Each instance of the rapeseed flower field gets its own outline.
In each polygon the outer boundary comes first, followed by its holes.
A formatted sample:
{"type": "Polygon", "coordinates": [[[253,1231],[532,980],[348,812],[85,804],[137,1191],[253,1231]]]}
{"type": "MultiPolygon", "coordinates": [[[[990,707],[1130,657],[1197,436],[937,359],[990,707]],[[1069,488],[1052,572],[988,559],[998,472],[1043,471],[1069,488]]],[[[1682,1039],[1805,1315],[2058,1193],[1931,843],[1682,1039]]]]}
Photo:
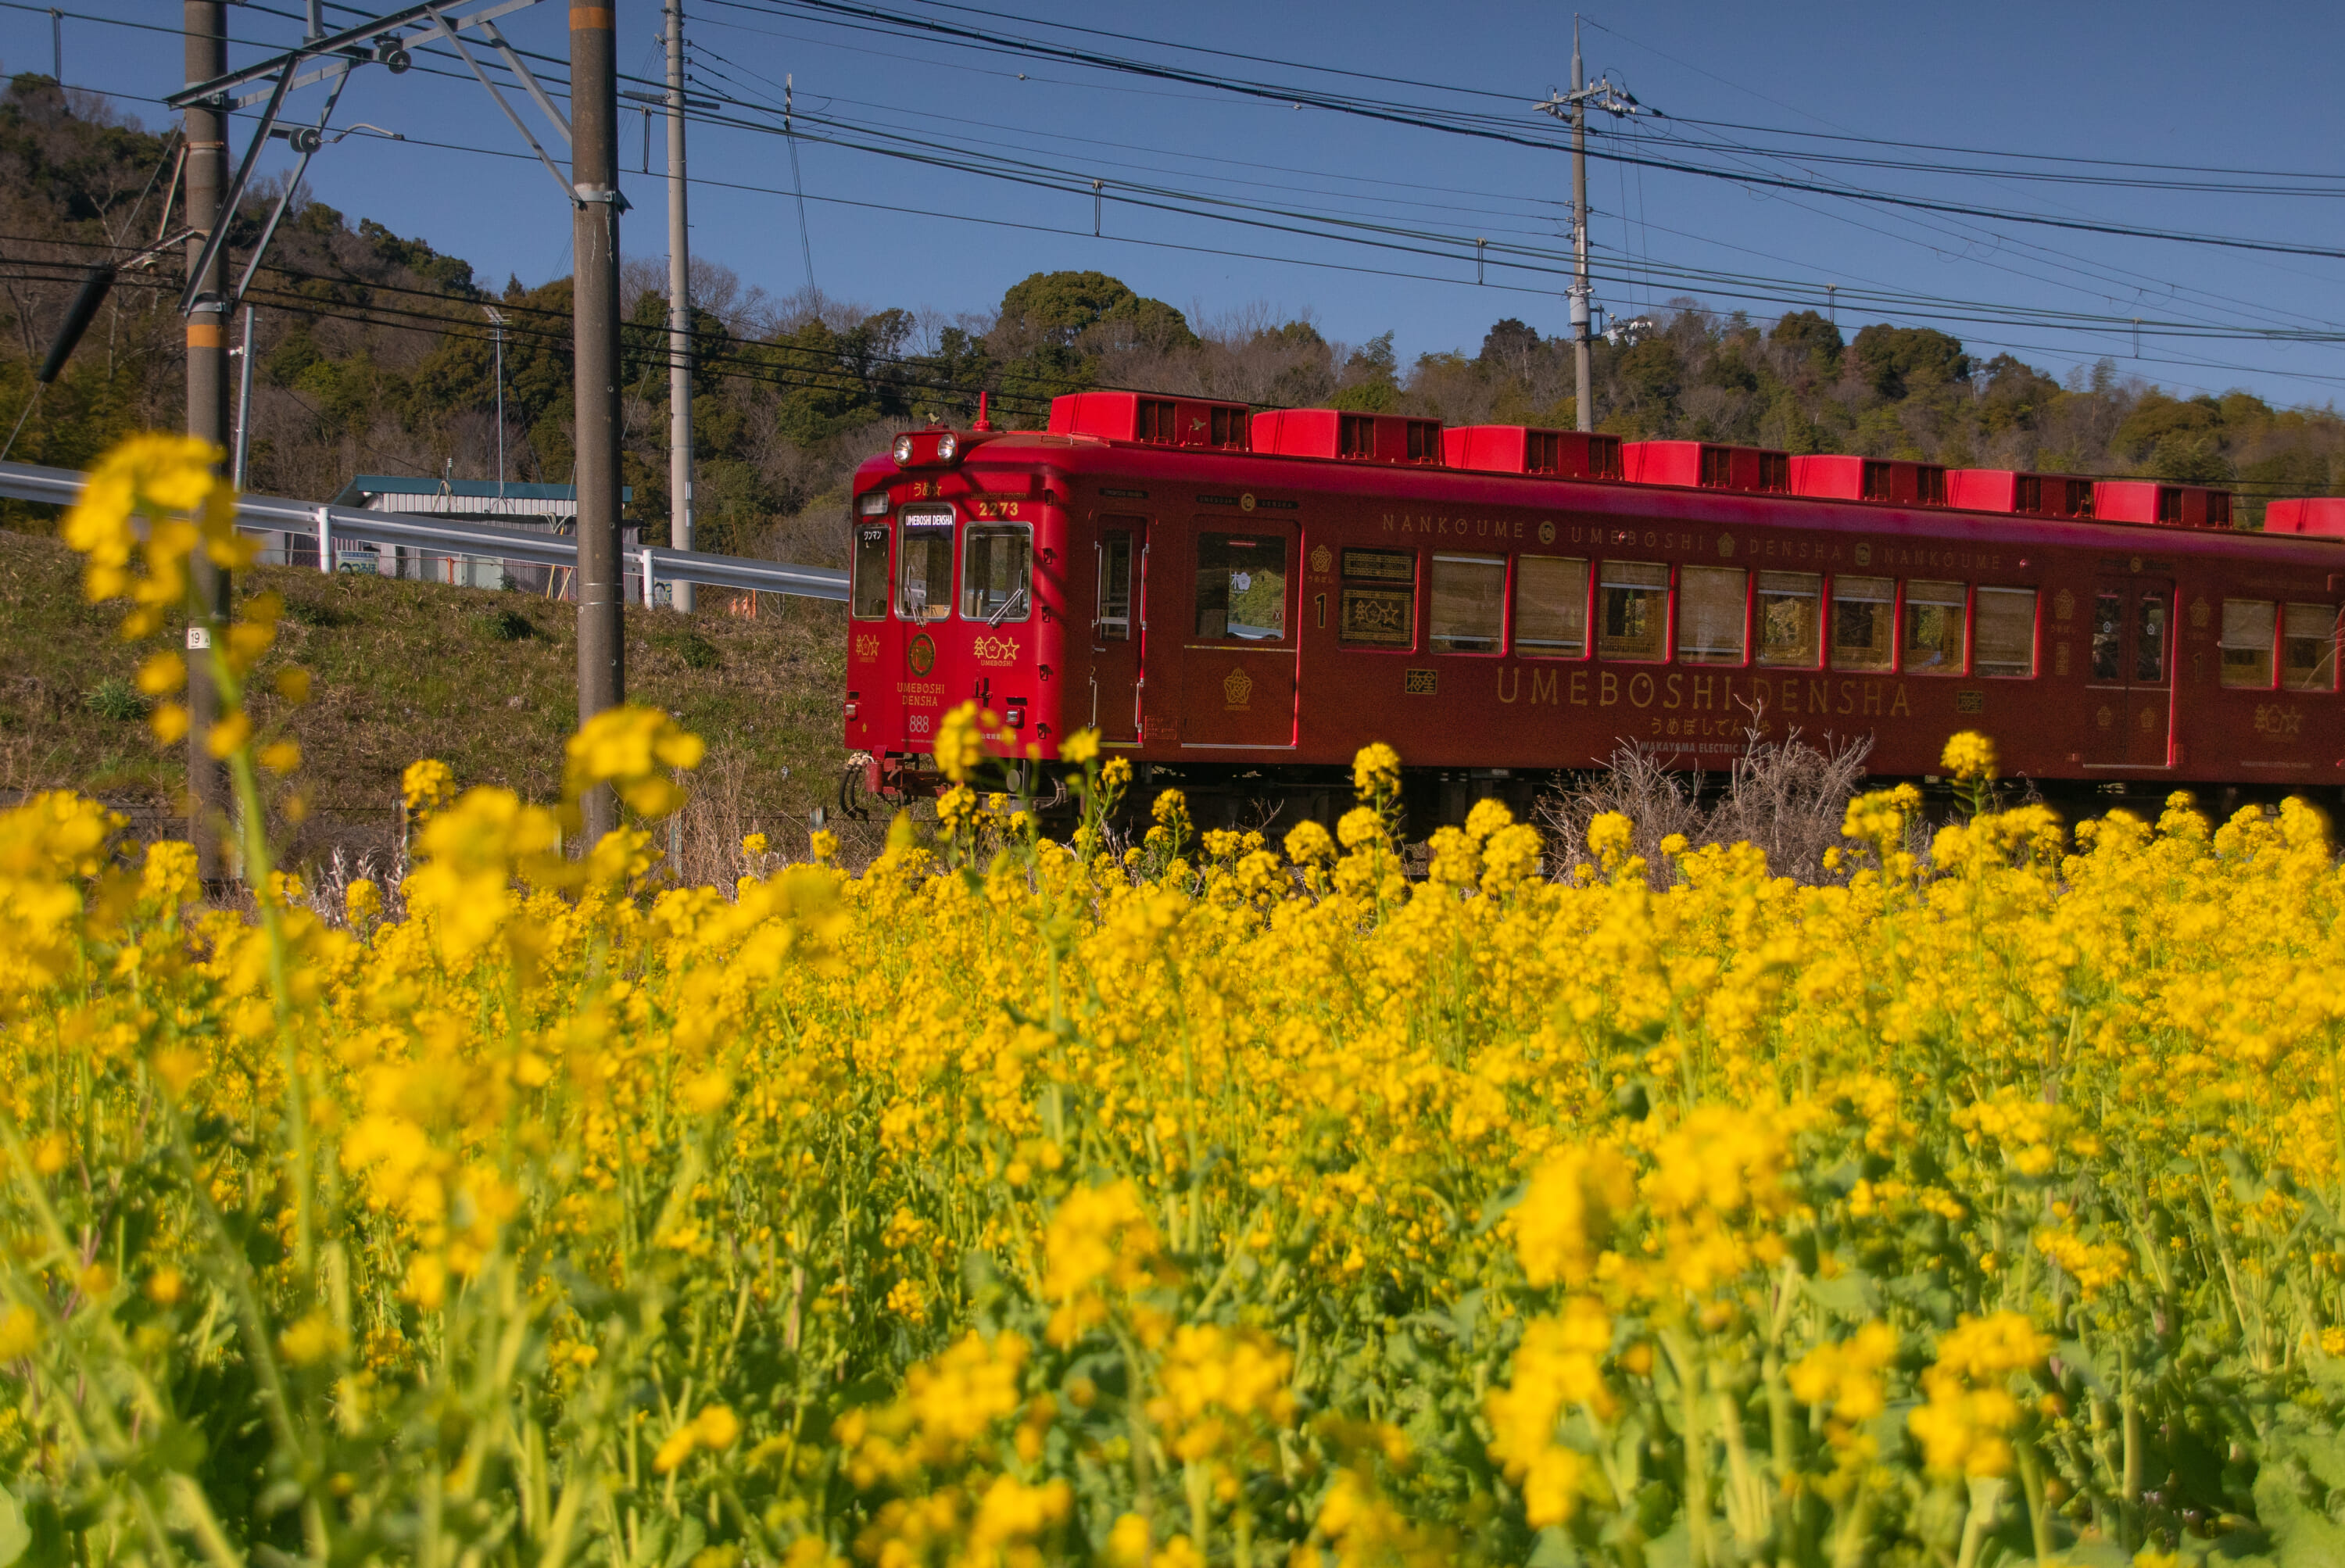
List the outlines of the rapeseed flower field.
{"type": "MultiPolygon", "coordinates": [[[[984,716],[957,713],[939,753],[963,784],[858,876],[747,847],[736,887],[668,887],[640,825],[565,858],[584,792],[613,788],[642,820],[674,809],[699,744],[655,712],[615,710],[573,739],[566,800],[544,807],[418,765],[416,870],[328,910],[245,839],[255,913],[201,905],[188,846],[129,846],[95,802],[49,794],[0,815],[0,1563],[788,1565],[1915,1564],[2345,1563],[2340,874],[2323,821],[2300,804],[2214,824],[2178,796],[2157,821],[1996,809],[1985,737],[1949,743],[1974,809],[1917,854],[1912,790],[1857,799],[1837,884],[1795,886],[1746,847],[1630,857],[1626,820],[1599,819],[1587,866],[1546,868],[1540,836],[1487,802],[1408,876],[1395,840],[1399,758],[1369,747],[1338,830],[1196,834],[1170,790],[1128,847],[1102,827],[1131,774],[1077,737],[1085,818],[1063,845],[984,787],[984,716]]],[[[151,437],[104,463],[71,524],[96,596],[127,597],[141,636],[184,602],[190,555],[240,564],[204,448],[151,437]]],[[[299,758],[239,718],[271,631],[266,603],[212,639],[227,711],[216,736],[256,824],[299,789],[299,758]]],[[[147,667],[158,697],[185,678],[168,653],[147,667]]]]}

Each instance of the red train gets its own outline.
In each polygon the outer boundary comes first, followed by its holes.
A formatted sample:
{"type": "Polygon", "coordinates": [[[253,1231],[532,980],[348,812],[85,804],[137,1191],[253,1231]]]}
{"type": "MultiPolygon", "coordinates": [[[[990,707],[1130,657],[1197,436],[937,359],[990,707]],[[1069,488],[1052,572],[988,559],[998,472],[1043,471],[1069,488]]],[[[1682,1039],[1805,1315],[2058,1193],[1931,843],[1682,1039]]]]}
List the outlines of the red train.
{"type": "Polygon", "coordinates": [[[1196,802],[1325,817],[1348,804],[1348,760],[1378,738],[1402,752],[1416,822],[1457,819],[1482,795],[1528,799],[1558,772],[1599,766],[1625,740],[1661,749],[1685,767],[1724,768],[1749,731],[1873,738],[1873,773],[1926,777],[1951,731],[1975,728],[1995,737],[2006,771],[2046,787],[2157,796],[2183,783],[2316,791],[2345,785],[2345,705],[2338,695],[2339,605],[2345,602],[2345,500],[2273,503],[2263,534],[2234,531],[2229,494],[2184,485],[1985,470],[1501,426],[1450,428],[1417,418],[1091,392],[1056,400],[1046,432],[929,429],[906,433],[856,473],[845,740],[869,758],[860,786],[890,799],[934,788],[933,730],[943,712],[973,697],[1001,718],[997,749],[1034,783],[1070,732],[1090,726],[1157,782],[1180,781],[1196,802]]]}

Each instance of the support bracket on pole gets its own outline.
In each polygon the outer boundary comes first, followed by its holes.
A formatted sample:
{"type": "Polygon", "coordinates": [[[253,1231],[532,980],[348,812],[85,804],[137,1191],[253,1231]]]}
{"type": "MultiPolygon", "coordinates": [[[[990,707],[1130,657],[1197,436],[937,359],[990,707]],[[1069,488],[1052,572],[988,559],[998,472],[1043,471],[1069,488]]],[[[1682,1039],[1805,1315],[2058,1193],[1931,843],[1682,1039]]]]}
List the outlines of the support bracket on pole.
{"type": "MultiPolygon", "coordinates": [[[[432,7],[426,6],[430,20],[452,47],[561,188],[567,192],[571,183],[488,76],[453,26],[432,7]]],[[[560,125],[566,145],[569,138],[567,123],[560,125]]],[[[528,78],[533,90],[536,90],[533,78],[528,78]]]]}
{"type": "MultiPolygon", "coordinates": [[[[466,11],[477,0],[431,0],[403,6],[209,80],[192,85],[163,100],[174,111],[205,104],[225,110],[243,107],[269,95],[265,91],[237,98],[237,89],[274,79],[303,60],[339,55],[356,62],[375,57],[367,49],[396,42],[395,35],[408,27],[431,21],[442,12],[465,11],[453,23],[459,28],[482,25],[496,17],[538,4],[540,0],[498,0],[466,11]]],[[[323,70],[309,76],[297,76],[289,85],[295,88],[323,77],[323,70]]]]}
{"type": "Polygon", "coordinates": [[[178,305],[182,316],[203,310],[232,311],[254,280],[310,157],[325,143],[326,127],[354,68],[364,63],[382,63],[394,75],[407,69],[407,53],[398,46],[401,29],[421,24],[451,44],[564,191],[571,196],[570,183],[501,94],[460,36],[461,29],[477,26],[568,143],[571,134],[567,121],[493,23],[494,18],[540,3],[533,0],[426,0],[396,9],[174,94],[165,101],[173,110],[208,106],[224,115],[257,103],[264,104],[246,149],[220,201],[218,219],[203,242],[178,305]],[[262,149],[279,134],[300,155],[234,288],[226,299],[204,296],[200,283],[218,262],[262,149]],[[330,79],[333,85],[314,125],[287,130],[278,124],[287,95],[293,89],[330,79]],[[259,91],[239,93],[261,83],[259,91]]]}
{"type": "Polygon", "coordinates": [[[240,303],[256,278],[269,248],[313,155],[323,143],[323,133],[350,76],[351,67],[344,61],[314,127],[299,129],[288,139],[299,151],[299,158],[289,177],[255,245],[247,266],[230,295],[227,307],[231,311],[240,303]]]}
{"type": "MultiPolygon", "coordinates": [[[[207,235],[196,262],[190,268],[178,306],[181,315],[191,314],[198,306],[203,280],[224,247],[235,214],[261,148],[266,145],[299,56],[297,51],[288,61],[275,83],[251,139],[226,191],[222,194],[212,230],[207,235]]],[[[226,301],[216,301],[225,314],[226,301]]]]}
{"type": "Polygon", "coordinates": [[[479,25],[490,46],[496,50],[567,146],[572,145],[572,131],[569,122],[493,23],[482,17],[479,25]]]}

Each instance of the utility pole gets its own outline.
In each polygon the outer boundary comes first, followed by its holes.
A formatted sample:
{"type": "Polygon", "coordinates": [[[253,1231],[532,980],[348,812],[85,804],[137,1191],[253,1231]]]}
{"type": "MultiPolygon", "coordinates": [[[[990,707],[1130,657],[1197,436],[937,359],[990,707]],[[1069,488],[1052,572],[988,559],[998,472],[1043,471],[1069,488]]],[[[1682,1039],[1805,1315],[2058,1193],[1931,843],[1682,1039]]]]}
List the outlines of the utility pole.
{"type": "MultiPolygon", "coordinates": [[[[192,616],[187,628],[189,725],[187,739],[189,836],[197,850],[199,874],[207,883],[219,881],[228,793],[225,769],[208,749],[210,732],[218,718],[218,699],[209,668],[209,624],[192,616]]],[[[226,351],[226,247],[216,249],[211,265],[195,282],[195,301],[186,321],[186,418],[188,433],[224,450],[228,438],[228,357],[226,351]]],[[[225,116],[218,107],[191,106],[185,111],[185,219],[194,232],[187,242],[187,266],[198,267],[209,232],[232,216],[220,211],[225,178],[225,116]]],[[[190,87],[227,74],[225,9],[222,0],[183,0],[184,75],[190,87]]],[[[191,577],[200,610],[214,624],[224,623],[230,610],[229,575],[198,550],[191,560],[191,577]]]]}
{"type": "MultiPolygon", "coordinates": [[[[624,700],[619,464],[619,216],[624,204],[616,184],[616,120],[614,4],[571,0],[570,21],[573,144],[575,453],[578,603],[578,708],[581,725],[624,700]]],[[[583,800],[585,840],[591,845],[619,824],[615,798],[607,788],[597,788],[583,800]]]]}
{"type": "MultiPolygon", "coordinates": [[[[665,0],[665,11],[669,109],[667,134],[670,299],[669,332],[671,430],[671,545],[686,551],[695,548],[693,480],[692,348],[688,293],[688,233],[685,160],[685,85],[682,0],[665,0]]],[[[695,608],[694,585],[680,580],[672,585],[673,607],[688,615],[695,608]]]]}
{"type": "Polygon", "coordinates": [[[1578,15],[1574,21],[1571,87],[1568,93],[1554,94],[1535,107],[1568,121],[1572,128],[1572,232],[1575,273],[1568,288],[1570,326],[1574,343],[1577,426],[1582,432],[1593,431],[1591,311],[1592,290],[1589,274],[1586,154],[1586,111],[1590,106],[1619,117],[1639,113],[1658,114],[1640,106],[1633,97],[1604,77],[1590,85],[1585,79],[1578,15]]]}
{"type": "Polygon", "coordinates": [[[504,499],[506,467],[504,403],[502,389],[502,351],[504,344],[505,317],[493,307],[483,305],[483,310],[492,327],[493,334],[495,412],[497,427],[497,467],[498,500],[504,499]]]}
{"type": "Polygon", "coordinates": [[[1593,431],[1591,314],[1588,241],[1588,206],[1586,157],[1586,107],[1579,97],[1585,87],[1579,20],[1575,15],[1571,78],[1572,87],[1573,170],[1572,223],[1575,272],[1569,298],[1569,321],[1574,341],[1576,429],[1584,433],[1593,431]]]}

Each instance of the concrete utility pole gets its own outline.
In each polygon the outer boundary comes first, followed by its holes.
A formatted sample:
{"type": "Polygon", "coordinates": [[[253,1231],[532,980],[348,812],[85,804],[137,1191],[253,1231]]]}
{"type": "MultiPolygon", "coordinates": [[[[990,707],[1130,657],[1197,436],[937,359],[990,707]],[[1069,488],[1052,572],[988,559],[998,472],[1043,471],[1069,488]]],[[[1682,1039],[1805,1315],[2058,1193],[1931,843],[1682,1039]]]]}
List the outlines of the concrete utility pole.
{"type": "MultiPolygon", "coordinates": [[[[189,732],[187,738],[189,836],[198,851],[199,874],[208,881],[219,880],[228,792],[225,769],[208,751],[208,735],[219,714],[209,666],[208,628],[193,618],[188,626],[189,732]]],[[[225,246],[196,285],[196,299],[186,322],[186,414],[188,433],[225,449],[229,435],[225,246]]],[[[225,117],[217,108],[191,107],[185,111],[185,219],[194,232],[188,241],[187,265],[198,266],[209,232],[232,216],[219,210],[226,179],[225,117]]],[[[184,76],[190,86],[224,75],[228,69],[223,0],[184,0],[184,76]]],[[[198,552],[192,563],[192,578],[200,604],[223,622],[231,609],[229,575],[198,552]]]]}
{"type": "MultiPolygon", "coordinates": [[[[617,186],[614,4],[572,0],[570,11],[574,214],[574,379],[578,564],[578,701],[581,724],[624,700],[619,463],[619,215],[624,206],[617,186]]],[[[584,830],[589,845],[618,825],[615,796],[599,788],[584,800],[584,830]]]]}
{"type": "MultiPolygon", "coordinates": [[[[671,545],[686,550],[695,548],[693,504],[693,424],[691,381],[692,351],[688,296],[688,240],[682,0],[666,0],[665,11],[669,109],[667,131],[670,294],[669,328],[671,426],[671,545]]],[[[695,610],[695,585],[679,580],[672,585],[674,608],[688,614],[695,610]]]]}
{"type": "Polygon", "coordinates": [[[497,495],[500,502],[505,497],[506,461],[505,420],[502,384],[502,351],[504,344],[505,317],[493,307],[483,305],[483,311],[492,325],[493,340],[493,371],[497,434],[497,495]]]}
{"type": "Polygon", "coordinates": [[[1589,276],[1586,151],[1586,112],[1590,106],[1619,117],[1639,113],[1656,114],[1604,77],[1592,84],[1585,82],[1579,19],[1575,15],[1570,89],[1534,107],[1568,121],[1572,128],[1572,234],[1575,262],[1573,280],[1569,286],[1569,319],[1574,343],[1577,428],[1584,432],[1594,430],[1591,353],[1592,288],[1589,276]]]}
{"type": "Polygon", "coordinates": [[[1574,341],[1577,430],[1593,432],[1591,316],[1590,282],[1589,272],[1586,149],[1586,106],[1579,98],[1585,86],[1579,17],[1575,15],[1572,64],[1573,191],[1572,209],[1575,273],[1570,288],[1569,320],[1574,341]]]}

